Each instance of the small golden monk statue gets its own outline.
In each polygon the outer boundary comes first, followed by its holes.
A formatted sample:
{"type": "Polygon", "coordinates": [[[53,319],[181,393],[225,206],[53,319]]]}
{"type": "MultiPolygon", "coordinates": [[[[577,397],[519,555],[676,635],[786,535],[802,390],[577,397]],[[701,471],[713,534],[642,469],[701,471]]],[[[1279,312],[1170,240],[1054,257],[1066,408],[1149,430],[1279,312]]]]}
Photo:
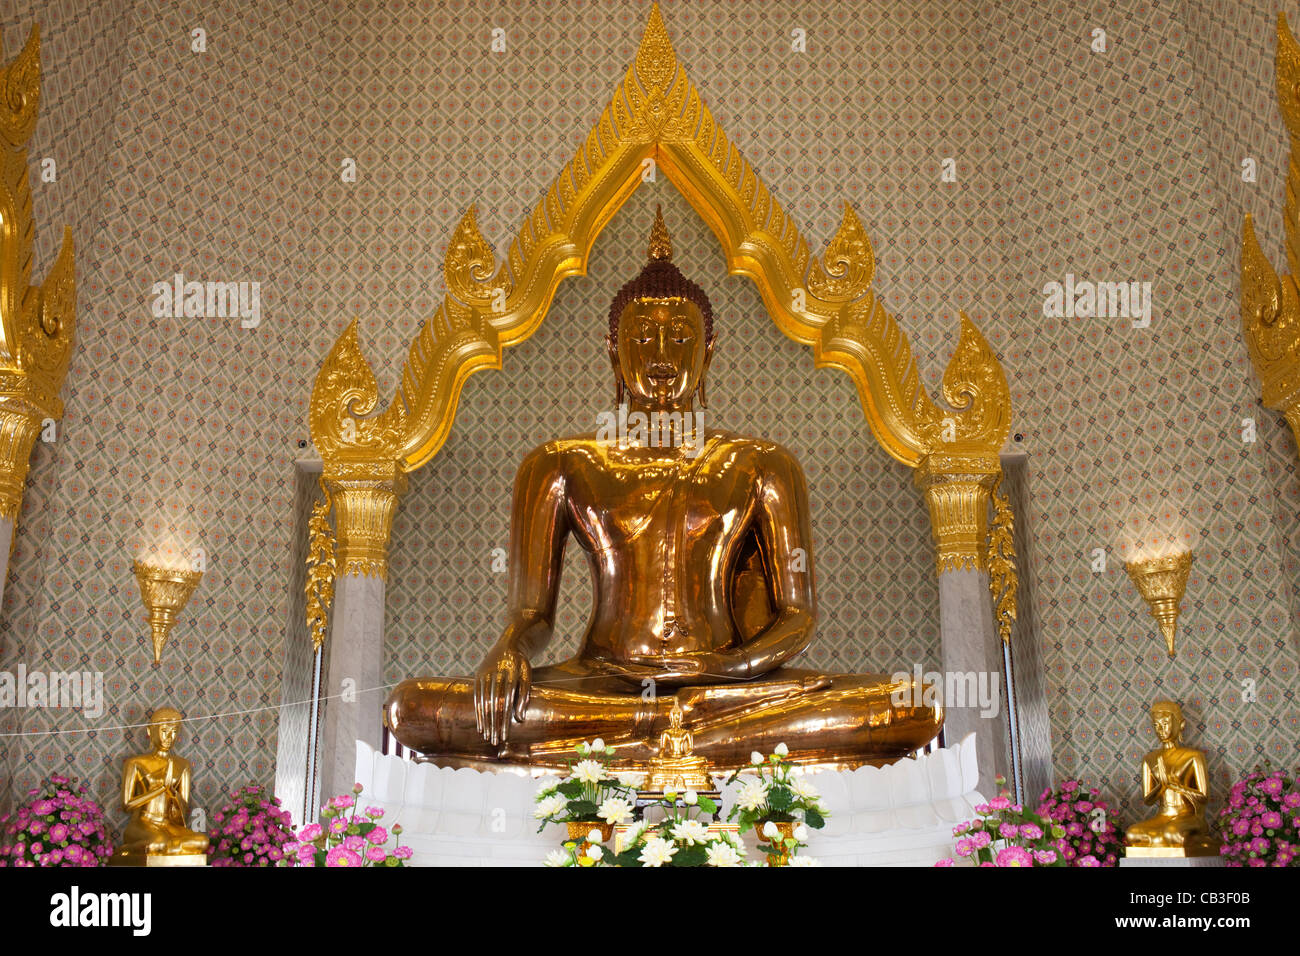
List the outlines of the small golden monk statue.
{"type": "Polygon", "coordinates": [[[588,434],[548,441],[526,456],[516,475],[511,514],[507,624],[472,678],[421,677],[399,683],[385,705],[385,722],[400,743],[442,765],[564,767],[582,741],[598,736],[615,749],[616,765],[635,769],[657,755],[656,740],[680,718],[697,752],[723,771],[748,765],[751,750],[769,751],[784,741],[794,762],[856,765],[894,761],[934,739],[942,723],[941,706],[922,706],[923,691],[879,674],[824,673],[793,666],[814,637],[816,616],[808,494],[798,461],[780,444],[702,425],[706,377],[716,345],[712,307],[706,293],[673,265],[671,239],[658,213],[651,234],[649,263],[613,298],[606,344],[615,379],[615,405],[629,435],[588,434]],[[593,577],[593,614],[576,656],[555,665],[533,667],[552,637],[565,544],[571,538],[584,550],[593,577]]]}
{"type": "Polygon", "coordinates": [[[649,761],[648,772],[641,790],[646,793],[662,793],[669,790],[680,792],[688,790],[711,791],[715,790],[707,759],[693,753],[693,736],[683,728],[684,712],[675,697],[669,716],[669,726],[660,737],[659,753],[649,761]]]}
{"type": "Polygon", "coordinates": [[[1150,709],[1151,722],[1161,746],[1144,756],[1142,771],[1143,798],[1146,805],[1158,803],[1158,810],[1153,816],[1128,828],[1125,835],[1126,855],[1203,856],[1219,854],[1220,841],[1211,835],[1204,813],[1208,795],[1208,777],[1203,751],[1181,745],[1181,737],[1185,724],[1180,705],[1167,699],[1154,702],[1150,709]]]}
{"type": "Polygon", "coordinates": [[[188,829],[191,782],[191,767],[189,761],[174,754],[173,749],[178,737],[182,715],[172,708],[163,707],[154,711],[147,726],[153,753],[128,757],[123,764],[122,795],[123,808],[131,815],[121,843],[112,860],[112,864],[145,866],[205,865],[209,839],[207,835],[188,829]]]}

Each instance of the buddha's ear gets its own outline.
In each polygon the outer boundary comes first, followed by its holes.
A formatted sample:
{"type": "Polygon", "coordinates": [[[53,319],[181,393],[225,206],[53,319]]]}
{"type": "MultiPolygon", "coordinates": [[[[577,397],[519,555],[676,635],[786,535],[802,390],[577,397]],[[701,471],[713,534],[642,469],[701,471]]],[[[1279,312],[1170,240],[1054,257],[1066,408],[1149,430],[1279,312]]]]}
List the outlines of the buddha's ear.
{"type": "Polygon", "coordinates": [[[707,408],[707,402],[705,386],[708,371],[712,360],[715,338],[711,336],[706,343],[705,355],[702,363],[699,382],[696,390],[699,396],[700,404],[702,408],[707,408]]]}
{"type": "Polygon", "coordinates": [[[605,338],[607,349],[615,379],[616,386],[615,409],[623,404],[625,385],[622,375],[618,352],[617,344],[611,335],[607,334],[605,338]]]}

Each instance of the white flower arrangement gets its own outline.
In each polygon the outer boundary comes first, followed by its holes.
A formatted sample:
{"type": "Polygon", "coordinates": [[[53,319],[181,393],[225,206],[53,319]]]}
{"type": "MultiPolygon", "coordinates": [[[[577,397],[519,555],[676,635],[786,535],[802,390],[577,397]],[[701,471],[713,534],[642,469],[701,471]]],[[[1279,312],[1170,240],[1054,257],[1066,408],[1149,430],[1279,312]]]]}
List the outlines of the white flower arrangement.
{"type": "MultiPolygon", "coordinates": [[[[575,748],[580,759],[570,767],[569,774],[560,782],[542,786],[535,796],[534,817],[540,821],[539,832],[549,824],[556,823],[562,824],[587,822],[598,825],[612,826],[631,819],[634,789],[610,772],[609,766],[616,749],[607,746],[599,738],[593,742],[580,744],[575,748]]],[[[551,862],[548,856],[548,865],[575,865],[551,862]]],[[[600,830],[592,830],[599,836],[600,830]]]]}
{"type": "Polygon", "coordinates": [[[728,814],[728,820],[738,820],[741,833],[755,828],[764,842],[758,848],[767,853],[769,865],[816,865],[808,862],[794,863],[799,849],[806,846],[809,830],[823,828],[827,814],[817,789],[807,777],[793,773],[794,764],[784,758],[788,756],[788,747],[782,742],[776,746],[773,754],[766,758],[757,752],[751,755],[751,767],[738,770],[728,779],[728,783],[736,781],[741,773],[755,772],[756,776],[743,781],[736,792],[736,802],[728,814]]]}
{"type": "Polygon", "coordinates": [[[733,833],[710,834],[708,821],[719,809],[713,800],[688,789],[681,796],[681,807],[677,802],[677,794],[672,791],[665,792],[660,803],[665,812],[664,819],[655,823],[637,822],[624,836],[616,853],[610,858],[610,865],[628,867],[740,866],[746,851],[733,833]]]}

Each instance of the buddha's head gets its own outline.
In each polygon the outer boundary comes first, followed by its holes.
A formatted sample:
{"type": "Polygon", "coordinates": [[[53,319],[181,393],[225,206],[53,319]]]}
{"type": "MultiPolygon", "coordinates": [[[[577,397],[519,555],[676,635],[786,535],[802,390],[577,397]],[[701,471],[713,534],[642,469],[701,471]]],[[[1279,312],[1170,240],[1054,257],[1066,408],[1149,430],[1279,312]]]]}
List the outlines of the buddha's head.
{"type": "Polygon", "coordinates": [[[706,294],[671,262],[671,241],[659,209],[651,231],[648,264],[616,294],[610,309],[607,346],[617,385],[617,401],[621,404],[625,390],[637,401],[655,408],[673,408],[687,404],[697,390],[704,405],[704,382],[712,355],[714,339],[711,304],[706,294]]]}
{"type": "Polygon", "coordinates": [[[182,717],[181,712],[169,707],[162,707],[154,711],[149,721],[148,728],[149,739],[153,747],[160,752],[170,752],[178,736],[182,717]]]}
{"type": "Polygon", "coordinates": [[[1151,704],[1150,713],[1153,728],[1157,736],[1162,743],[1176,742],[1180,737],[1185,724],[1180,705],[1175,702],[1167,700],[1161,700],[1151,704]]]}

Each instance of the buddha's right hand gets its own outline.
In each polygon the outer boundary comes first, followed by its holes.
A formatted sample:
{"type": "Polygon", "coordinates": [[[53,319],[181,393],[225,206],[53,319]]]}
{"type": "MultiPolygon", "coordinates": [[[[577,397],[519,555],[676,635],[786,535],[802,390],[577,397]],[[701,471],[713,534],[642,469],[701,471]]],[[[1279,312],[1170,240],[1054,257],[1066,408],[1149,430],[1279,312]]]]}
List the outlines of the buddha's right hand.
{"type": "Polygon", "coordinates": [[[477,729],[490,744],[499,745],[507,740],[511,718],[522,721],[531,690],[531,667],[526,656],[513,648],[497,644],[485,657],[476,673],[474,695],[475,712],[477,729]]]}

